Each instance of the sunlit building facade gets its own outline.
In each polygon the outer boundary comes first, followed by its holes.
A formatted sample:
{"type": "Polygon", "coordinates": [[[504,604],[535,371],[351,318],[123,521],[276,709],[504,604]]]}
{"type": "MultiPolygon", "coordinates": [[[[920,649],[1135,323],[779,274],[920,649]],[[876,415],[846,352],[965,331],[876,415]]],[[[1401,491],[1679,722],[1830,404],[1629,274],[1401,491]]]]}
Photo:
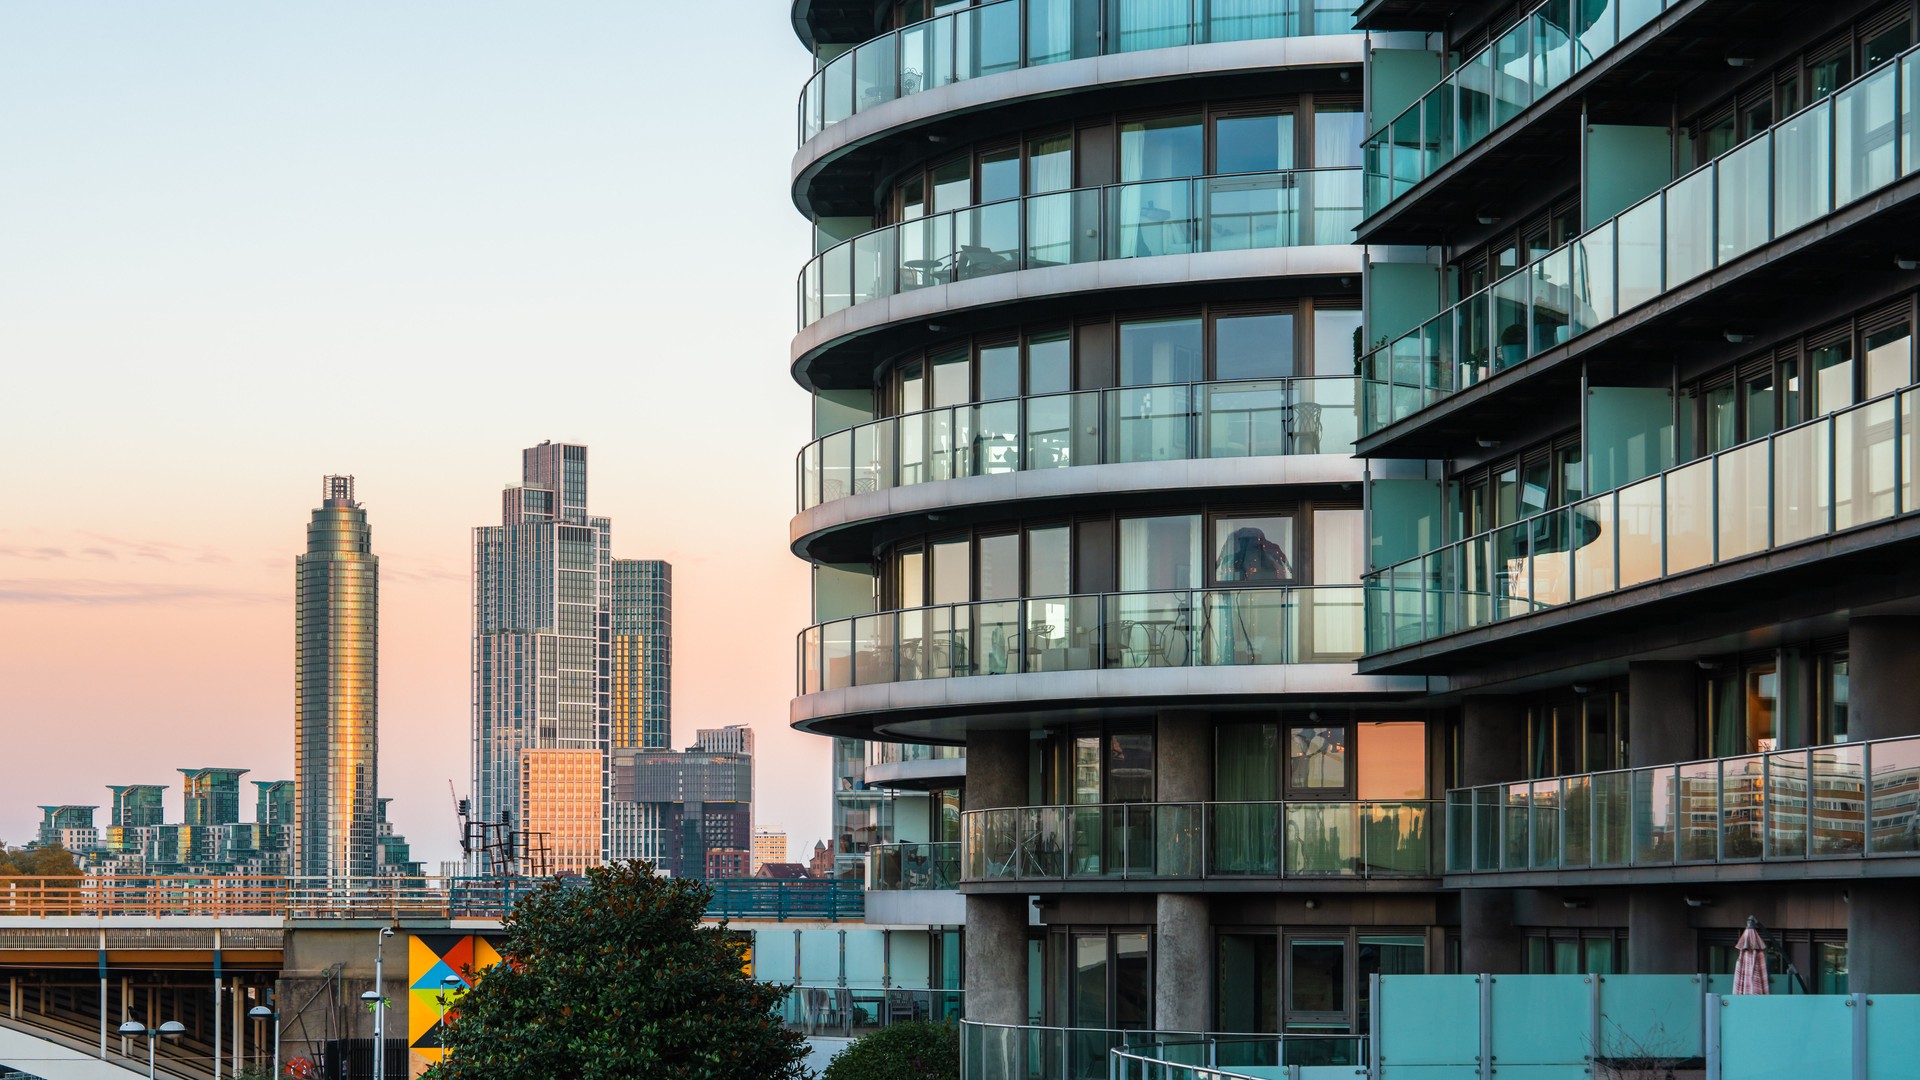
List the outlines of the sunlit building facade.
{"type": "MultiPolygon", "coordinates": [[[[366,512],[355,500],[352,476],[327,476],[323,482],[323,501],[308,525],[306,552],[296,558],[295,745],[293,868],[298,875],[342,879],[372,878],[378,867],[377,829],[378,569],[366,512]]],[[[200,807],[208,813],[227,804],[209,795],[200,807]]],[[[237,779],[233,779],[232,808],[237,819],[237,779]]]]}
{"type": "Polygon", "coordinates": [[[533,872],[579,874],[603,862],[601,799],[605,769],[601,751],[590,749],[526,748],[519,755],[521,766],[519,821],[527,842],[527,857],[533,872]]]}
{"type": "Polygon", "coordinates": [[[612,747],[667,751],[671,745],[672,615],[672,566],[661,560],[615,559],[612,563],[612,628],[613,696],[612,747]]]}

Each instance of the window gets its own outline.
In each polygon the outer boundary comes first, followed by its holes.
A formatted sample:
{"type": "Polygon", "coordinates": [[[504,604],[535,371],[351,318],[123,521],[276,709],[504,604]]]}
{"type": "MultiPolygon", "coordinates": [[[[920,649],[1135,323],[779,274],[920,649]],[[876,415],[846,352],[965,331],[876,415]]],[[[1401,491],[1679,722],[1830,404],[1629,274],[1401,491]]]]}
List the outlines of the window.
{"type": "Polygon", "coordinates": [[[1219,117],[1214,122],[1215,173],[1224,174],[1280,171],[1292,168],[1294,161],[1294,121],[1290,113],[1219,117]]]}
{"type": "Polygon", "coordinates": [[[1269,1033],[1278,1031],[1279,977],[1278,955],[1273,934],[1257,933],[1220,933],[1217,943],[1216,1027],[1220,1032],[1269,1033]]]}
{"type": "Polygon", "coordinates": [[[981,151],[979,165],[979,203],[990,203],[1016,198],[1021,195],[1021,156],[1017,146],[981,151]]]}
{"type": "Polygon", "coordinates": [[[1366,136],[1364,115],[1358,102],[1316,104],[1314,112],[1313,168],[1359,167],[1366,136]]]}
{"type": "Polygon", "coordinates": [[[1708,730],[1708,757],[1727,757],[1776,750],[1782,746],[1781,692],[1780,660],[1774,659],[1748,661],[1745,665],[1727,664],[1706,679],[1708,730]]]}
{"type": "Polygon", "coordinates": [[[1348,1022],[1347,1002],[1347,943],[1344,938],[1314,936],[1287,939],[1287,1004],[1286,1031],[1309,1032],[1320,1030],[1346,1030],[1348,1022]]]}
{"type": "Polygon", "coordinates": [[[1624,930],[1556,930],[1529,930],[1527,937],[1527,974],[1612,974],[1625,972],[1626,935],[1624,930]]]}
{"type": "Polygon", "coordinates": [[[1864,338],[1864,349],[1866,358],[1864,398],[1870,399],[1913,383],[1911,340],[1908,325],[1902,323],[1878,331],[1867,333],[1864,338]]]}
{"type": "Polygon", "coordinates": [[[970,573],[970,544],[966,538],[938,542],[932,545],[932,603],[936,605],[966,603],[972,600],[970,573]]]}
{"type": "Polygon", "coordinates": [[[1199,381],[1202,376],[1202,337],[1201,320],[1193,317],[1171,317],[1121,323],[1119,328],[1120,382],[1121,386],[1140,386],[1199,381]]]}
{"type": "Polygon", "coordinates": [[[1216,518],[1213,523],[1215,557],[1213,581],[1218,584],[1275,585],[1292,583],[1295,579],[1290,553],[1294,550],[1292,517],[1284,515],[1258,517],[1216,518]]]}
{"type": "Polygon", "coordinates": [[[1148,1029],[1152,1022],[1152,986],[1150,934],[1137,930],[1075,930],[1053,939],[1069,941],[1070,968],[1066,988],[1067,1022],[1076,1027],[1134,1030],[1148,1029]]]}
{"type": "Polygon", "coordinates": [[[978,600],[1016,599],[1020,594],[1020,566],[1019,534],[1010,533],[980,537],[977,544],[978,558],[978,600]]]}
{"type": "Polygon", "coordinates": [[[1071,592],[1070,527],[1062,526],[1028,529],[1027,596],[1038,597],[1063,595],[1071,592]]]}
{"type": "Polygon", "coordinates": [[[1213,321],[1214,378],[1220,380],[1282,378],[1294,375],[1294,322],[1292,313],[1267,313],[1217,316],[1213,321]]]}
{"type": "Polygon", "coordinates": [[[932,360],[932,407],[936,408],[964,403],[971,400],[971,367],[968,354],[964,349],[934,356],[932,360]]]}
{"type": "Polygon", "coordinates": [[[1850,693],[1850,660],[1846,653],[1823,656],[1819,661],[1819,698],[1815,746],[1848,742],[1848,728],[1850,693]]]}
{"type": "Polygon", "coordinates": [[[1425,799],[1427,790],[1426,724],[1416,722],[1361,722],[1356,724],[1358,777],[1357,797],[1365,801],[1392,801],[1425,799]]]}
{"type": "Polygon", "coordinates": [[[1362,313],[1357,309],[1332,308],[1316,303],[1313,313],[1313,373],[1319,375],[1357,374],[1356,348],[1362,329],[1362,313]]]}
{"type": "Polygon", "coordinates": [[[1072,135],[1067,131],[1028,140],[1028,173],[1027,193],[1040,194],[1071,189],[1073,185],[1072,150],[1072,135]]]}
{"type": "Polygon", "coordinates": [[[1070,336],[1065,329],[1031,336],[1027,343],[1027,392],[1033,396],[1066,392],[1072,389],[1070,336]]]}
{"type": "Polygon", "coordinates": [[[1198,176],[1204,174],[1203,142],[1202,127],[1198,116],[1188,115],[1155,118],[1122,123],[1120,127],[1120,181],[1125,182],[1198,176]]]}
{"type": "Polygon", "coordinates": [[[1316,723],[1289,727],[1286,790],[1289,797],[1345,793],[1347,786],[1347,728],[1343,725],[1324,725],[1316,723]]]}
{"type": "Polygon", "coordinates": [[[929,212],[942,213],[972,205],[972,160],[967,157],[961,157],[936,165],[932,171],[932,186],[933,198],[929,212]]]}
{"type": "Polygon", "coordinates": [[[1329,509],[1315,508],[1312,514],[1313,525],[1311,559],[1313,585],[1344,585],[1359,584],[1364,568],[1367,538],[1363,511],[1359,509],[1329,509]]]}

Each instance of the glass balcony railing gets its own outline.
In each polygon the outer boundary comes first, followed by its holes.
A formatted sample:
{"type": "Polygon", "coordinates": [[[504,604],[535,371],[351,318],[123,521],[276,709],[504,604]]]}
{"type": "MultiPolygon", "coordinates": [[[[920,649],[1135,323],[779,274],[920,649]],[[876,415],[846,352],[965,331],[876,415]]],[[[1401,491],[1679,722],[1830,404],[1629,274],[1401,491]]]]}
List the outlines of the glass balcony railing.
{"type": "Polygon", "coordinates": [[[1101,55],[1206,43],[1351,33],[1357,0],[1241,0],[1228,6],[1213,0],[1178,0],[1148,4],[1088,4],[1074,0],[1000,0],[943,14],[869,40],[819,67],[800,94],[798,136],[802,144],[832,125],[887,102],[962,81],[1015,70],[1101,55]]]}
{"type": "Polygon", "coordinates": [[[954,1023],[964,1016],[964,990],[794,986],[779,1006],[781,1020],[789,1027],[809,1036],[858,1037],[895,1023],[922,1021],[954,1023]]]}
{"type": "MultiPolygon", "coordinates": [[[[1151,1053],[1170,1043],[1219,1044],[1226,1055],[1258,1056],[1259,1051],[1227,1049],[1228,1044],[1275,1044],[1276,1035],[1123,1029],[1077,1028],[1034,1025],[1005,1025],[961,1021],[962,1079],[968,1080],[1112,1080],[1121,1066],[1111,1060],[1115,1052],[1151,1053]]],[[[1354,1043],[1364,1043],[1364,1036],[1319,1036],[1328,1042],[1332,1054],[1363,1052],[1359,1048],[1339,1049],[1354,1043]]],[[[1136,1071],[1123,1075],[1155,1078],[1177,1074],[1143,1073],[1136,1071]]]]}
{"type": "Polygon", "coordinates": [[[797,504],[800,511],[847,496],[948,479],[1097,464],[1312,454],[1350,455],[1358,428],[1355,377],[1340,376],[1109,388],[957,405],[864,423],[814,441],[797,456],[797,504]]]}
{"type": "Polygon", "coordinates": [[[1660,297],[1665,293],[1890,185],[1920,166],[1913,124],[1918,47],[1768,130],[1373,352],[1364,359],[1364,431],[1373,433],[1660,297]]]}
{"type": "Polygon", "coordinates": [[[1920,510],[1914,434],[1920,387],[1910,387],[1714,454],[1595,497],[1486,532],[1366,576],[1369,653],[1378,653],[1607,594],[1644,583],[1754,555],[1920,510]]]}
{"type": "Polygon", "coordinates": [[[855,304],[928,287],[1026,269],[1153,256],[1350,243],[1360,215],[1360,169],[1336,168],[1142,181],[1037,194],[940,213],[873,230],[837,244],[807,262],[797,281],[799,324],[802,328],[855,304]]]}
{"type": "Polygon", "coordinates": [[[998,808],[962,814],[964,882],[1137,879],[1176,880],[1272,878],[1417,878],[1437,876],[1437,801],[1404,800],[1352,802],[1317,801],[1117,804],[998,808]]]}
{"type": "Polygon", "coordinates": [[[1679,0],[1545,0],[1506,32],[1467,59],[1428,93],[1369,137],[1365,145],[1367,216],[1374,214],[1594,62],[1679,0]]]}
{"type": "Polygon", "coordinates": [[[1631,769],[1448,791],[1446,862],[1448,873],[1607,868],[1920,856],[1920,736],[1761,753],[1648,768],[1631,769]]]}
{"type": "Polygon", "coordinates": [[[1360,655],[1363,635],[1363,591],[1358,585],[1111,593],[1000,600],[883,612],[816,625],[801,632],[798,639],[799,693],[920,680],[1032,672],[1352,662],[1360,655]]]}
{"type": "Polygon", "coordinates": [[[870,741],[865,741],[865,759],[867,767],[907,762],[934,760],[951,760],[964,764],[965,748],[958,746],[941,746],[913,743],[870,741]]]}
{"type": "Polygon", "coordinates": [[[1117,1047],[1110,1052],[1113,1080],[1270,1080],[1274,1077],[1293,1076],[1292,1068],[1343,1067],[1346,1075],[1366,1075],[1368,1037],[1364,1035],[1290,1033],[1258,1035],[1201,1035],[1145,1045],[1117,1047]]]}
{"type": "Polygon", "coordinates": [[[961,845],[957,842],[899,842],[872,845],[867,852],[867,891],[938,891],[954,889],[959,879],[961,845]]]}

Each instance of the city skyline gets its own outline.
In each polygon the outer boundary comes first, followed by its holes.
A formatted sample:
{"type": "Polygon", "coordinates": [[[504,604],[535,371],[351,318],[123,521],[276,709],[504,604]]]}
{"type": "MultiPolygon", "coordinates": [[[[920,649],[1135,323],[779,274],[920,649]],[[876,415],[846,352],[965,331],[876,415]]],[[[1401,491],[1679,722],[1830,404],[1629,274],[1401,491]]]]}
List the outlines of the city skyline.
{"type": "Polygon", "coordinates": [[[266,11],[216,4],[7,9],[0,18],[0,128],[9,149],[0,284],[11,390],[40,406],[11,415],[4,442],[22,464],[13,512],[0,517],[0,657],[9,751],[45,762],[0,812],[0,837],[19,844],[35,835],[38,805],[96,801],[105,783],[168,782],[149,762],[215,763],[292,776],[288,562],[319,474],[354,473],[378,520],[382,607],[381,772],[396,824],[429,867],[459,853],[448,779],[465,786],[469,716],[469,527],[493,518],[514,450],[546,438],[591,444],[601,477],[594,510],[626,523],[621,551],[674,564],[676,746],[699,728],[750,721],[785,775],[762,771],[760,799],[795,837],[827,836],[826,747],[786,729],[795,626],[806,610],[805,570],[770,546],[792,506],[791,455],[805,434],[800,391],[743,379],[724,402],[698,397],[694,371],[716,356],[777,365],[791,331],[790,307],[731,298],[789,296],[805,223],[761,196],[788,168],[787,123],[762,109],[766,93],[803,82],[810,65],[782,26],[740,26],[728,53],[757,75],[709,86],[710,107],[737,119],[737,138],[713,140],[710,116],[660,111],[639,123],[630,104],[680,94],[686,66],[672,58],[699,15],[598,1],[538,12],[431,2],[400,9],[349,1],[322,12],[266,11]],[[561,360],[592,377],[567,393],[500,406],[531,368],[561,360]],[[712,177],[695,191],[657,167],[658,146],[708,142],[712,177]],[[709,222],[723,215],[766,243],[765,259],[710,243],[709,222]]]}

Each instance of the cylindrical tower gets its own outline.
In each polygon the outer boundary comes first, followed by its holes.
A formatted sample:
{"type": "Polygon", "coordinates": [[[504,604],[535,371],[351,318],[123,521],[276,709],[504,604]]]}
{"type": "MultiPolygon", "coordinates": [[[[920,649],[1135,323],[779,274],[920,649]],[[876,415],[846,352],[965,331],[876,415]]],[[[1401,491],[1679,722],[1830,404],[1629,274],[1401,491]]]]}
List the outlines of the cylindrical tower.
{"type": "Polygon", "coordinates": [[[828,736],[966,747],[964,789],[954,821],[966,915],[964,962],[970,1075],[1061,1076],[1104,1067],[1104,1040],[1117,1031],[1291,1033],[1322,1038],[1309,1061],[1358,1063],[1369,972],[1442,970],[1438,868],[1434,864],[1444,740],[1421,678],[1358,673],[1365,641],[1361,578],[1374,546],[1362,509],[1375,481],[1421,482],[1424,463],[1354,458],[1369,281],[1397,252],[1357,246],[1369,50],[1384,39],[1355,30],[1351,0],[997,0],[979,5],[796,0],[793,19],[819,68],[802,92],[791,197],[814,225],[815,254],[799,274],[791,375],[813,395],[814,440],[798,454],[791,550],[814,566],[814,624],[799,634],[794,726],[828,736]]]}
{"type": "Polygon", "coordinates": [[[292,846],[292,872],[297,875],[338,879],[367,879],[377,874],[377,767],[378,567],[365,510],[354,501],[352,476],[327,476],[324,481],[322,506],[312,512],[305,553],[296,558],[295,816],[292,846]]]}

